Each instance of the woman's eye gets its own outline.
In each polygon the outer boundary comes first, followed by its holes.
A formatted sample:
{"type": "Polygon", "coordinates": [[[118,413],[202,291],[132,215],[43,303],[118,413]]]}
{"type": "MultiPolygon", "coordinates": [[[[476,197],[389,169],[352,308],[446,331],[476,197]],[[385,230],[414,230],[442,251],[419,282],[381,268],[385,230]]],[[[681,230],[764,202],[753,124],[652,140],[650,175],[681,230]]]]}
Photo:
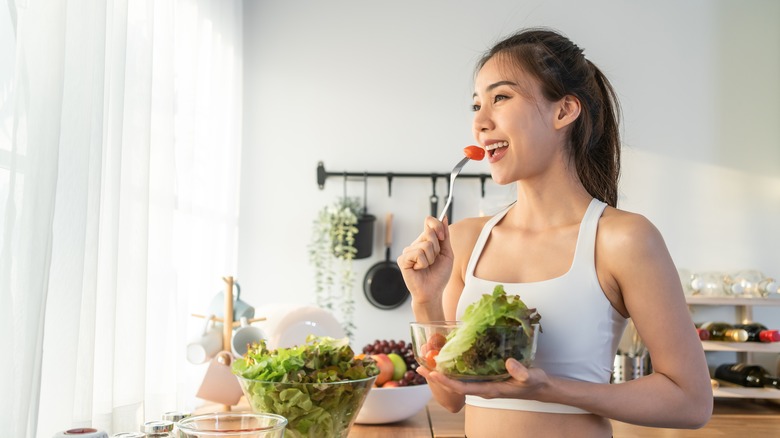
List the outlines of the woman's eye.
{"type": "Polygon", "coordinates": [[[481,106],[482,105],[474,104],[471,107],[472,111],[476,112],[480,110],[481,106]]]}
{"type": "Polygon", "coordinates": [[[494,103],[503,100],[508,99],[508,96],[502,95],[496,95],[494,98],[494,103]]]}

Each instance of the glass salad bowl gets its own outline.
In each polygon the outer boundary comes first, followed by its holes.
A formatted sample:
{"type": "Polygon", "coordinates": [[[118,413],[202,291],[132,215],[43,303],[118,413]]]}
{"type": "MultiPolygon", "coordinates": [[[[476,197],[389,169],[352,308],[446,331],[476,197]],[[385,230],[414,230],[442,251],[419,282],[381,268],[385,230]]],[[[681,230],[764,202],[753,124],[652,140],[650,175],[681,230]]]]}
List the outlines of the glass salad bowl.
{"type": "Polygon", "coordinates": [[[232,369],[252,410],[257,413],[269,413],[279,415],[287,419],[284,437],[300,438],[346,437],[380,371],[372,359],[358,358],[350,347],[348,338],[337,339],[328,337],[308,336],[305,344],[284,348],[268,349],[264,340],[250,346],[245,356],[233,362],[232,369]]]}
{"type": "Polygon", "coordinates": [[[439,321],[425,323],[415,322],[411,323],[411,334],[414,353],[417,363],[429,369],[437,371],[452,379],[464,381],[488,381],[507,380],[510,376],[505,367],[505,361],[509,358],[514,358],[527,367],[531,367],[535,355],[539,329],[538,323],[524,325],[520,324],[494,325],[472,330],[461,321],[439,321]]]}
{"type": "Polygon", "coordinates": [[[362,379],[323,383],[285,383],[247,379],[237,376],[243,391],[252,410],[257,413],[271,413],[280,415],[288,420],[284,437],[341,437],[346,438],[377,376],[362,379]]]}

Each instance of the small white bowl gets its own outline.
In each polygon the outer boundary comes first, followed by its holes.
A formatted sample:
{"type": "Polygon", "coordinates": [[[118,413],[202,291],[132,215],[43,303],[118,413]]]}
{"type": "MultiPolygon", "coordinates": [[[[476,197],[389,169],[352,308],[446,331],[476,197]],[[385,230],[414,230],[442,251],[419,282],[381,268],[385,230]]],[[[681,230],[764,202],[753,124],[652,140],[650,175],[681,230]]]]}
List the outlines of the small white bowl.
{"type": "Polygon", "coordinates": [[[387,388],[376,387],[372,388],[359,412],[355,422],[359,424],[380,424],[398,422],[412,417],[425,407],[433,396],[427,384],[387,388]]]}

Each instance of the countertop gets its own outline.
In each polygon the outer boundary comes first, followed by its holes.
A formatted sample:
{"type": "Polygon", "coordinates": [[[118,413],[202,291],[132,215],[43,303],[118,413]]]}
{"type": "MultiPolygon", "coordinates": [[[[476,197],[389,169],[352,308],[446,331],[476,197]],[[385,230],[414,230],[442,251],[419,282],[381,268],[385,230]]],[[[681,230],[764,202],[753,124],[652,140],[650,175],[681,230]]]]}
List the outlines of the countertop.
{"type": "MultiPolygon", "coordinates": [[[[717,399],[715,405],[714,413],[708,424],[698,430],[687,430],[641,427],[612,420],[614,438],[705,438],[719,437],[766,438],[780,435],[780,405],[771,402],[756,400],[717,399]]],[[[402,438],[426,437],[431,438],[464,438],[464,411],[456,414],[449,413],[432,400],[425,409],[406,421],[385,425],[354,425],[348,438],[379,438],[383,437],[402,438]]]]}
{"type": "MultiPolygon", "coordinates": [[[[643,427],[612,420],[614,438],[708,438],[719,437],[764,438],[780,436],[780,403],[764,400],[730,399],[716,399],[714,412],[712,418],[702,429],[689,430],[643,427]]],[[[411,418],[397,423],[378,425],[368,425],[354,424],[348,438],[464,438],[464,411],[453,414],[442,408],[432,399],[426,407],[411,418]]],[[[197,411],[208,412],[223,410],[221,405],[207,404],[197,411]]],[[[248,406],[242,396],[240,403],[231,409],[235,411],[247,410],[248,406]]]]}

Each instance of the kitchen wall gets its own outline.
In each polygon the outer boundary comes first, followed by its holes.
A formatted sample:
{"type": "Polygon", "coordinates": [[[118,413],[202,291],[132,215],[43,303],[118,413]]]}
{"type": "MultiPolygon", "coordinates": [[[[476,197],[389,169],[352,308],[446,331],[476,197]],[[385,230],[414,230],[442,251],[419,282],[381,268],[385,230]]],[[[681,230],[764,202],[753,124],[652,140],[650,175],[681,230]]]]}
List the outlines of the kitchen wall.
{"type": "MultiPolygon", "coordinates": [[[[645,215],[661,229],[677,266],[693,270],[728,270],[755,268],[780,277],[780,81],[780,3],[771,0],[715,1],[529,1],[507,0],[461,1],[442,0],[377,2],[342,0],[334,1],[247,1],[244,6],[244,149],[242,155],[239,267],[236,276],[242,286],[243,298],[254,305],[314,301],[314,281],[307,250],[316,213],[343,193],[343,179],[331,176],[321,191],[314,175],[319,160],[328,171],[448,173],[472,139],[470,131],[473,64],[482,52],[499,38],[525,26],[549,26],[568,34],[611,79],[623,104],[624,155],[620,207],[645,215]]],[[[375,178],[367,181],[367,208],[377,216],[373,257],[355,262],[356,333],[352,345],[359,348],[377,338],[408,339],[409,303],[394,310],[380,310],[369,304],[362,292],[362,278],[371,265],[382,259],[384,214],[394,213],[393,259],[419,234],[432,189],[430,179],[394,179],[390,197],[385,179],[375,178]]],[[[453,219],[491,210],[510,199],[512,191],[487,182],[484,199],[477,180],[457,181],[453,219]]],[[[755,317],[780,328],[777,307],[755,310],[755,317]]],[[[363,197],[363,181],[348,181],[347,194],[363,197]]],[[[490,172],[484,162],[471,162],[464,172],[490,172]]],[[[731,309],[709,309],[731,318],[731,309]]],[[[439,181],[439,195],[446,193],[446,182],[439,181]]]]}

